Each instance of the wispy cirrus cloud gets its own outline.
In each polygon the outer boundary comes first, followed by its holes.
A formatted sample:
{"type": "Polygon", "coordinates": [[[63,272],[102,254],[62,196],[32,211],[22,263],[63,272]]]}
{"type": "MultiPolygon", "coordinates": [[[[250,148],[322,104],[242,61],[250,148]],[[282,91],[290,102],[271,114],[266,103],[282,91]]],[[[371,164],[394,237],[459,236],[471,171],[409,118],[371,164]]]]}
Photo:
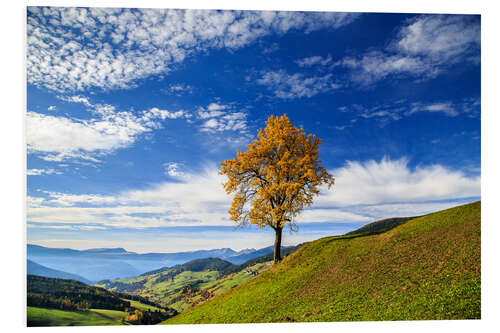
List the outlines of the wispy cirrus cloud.
{"type": "Polygon", "coordinates": [[[433,60],[436,65],[442,64],[445,62],[456,62],[464,59],[470,57],[468,60],[476,61],[480,45],[480,17],[471,15],[422,15],[422,16],[409,20],[407,25],[401,28],[399,32],[398,37],[393,43],[393,47],[402,53],[417,56],[421,56],[433,60]]]}
{"type": "Polygon", "coordinates": [[[317,56],[313,56],[300,59],[295,62],[301,67],[325,66],[328,66],[333,64],[334,63],[332,58],[329,54],[327,57],[317,56]]]}
{"type": "Polygon", "coordinates": [[[399,54],[390,54],[379,51],[372,51],[358,58],[348,57],[337,62],[336,65],[346,67],[351,70],[351,77],[354,82],[364,85],[368,85],[385,78],[389,76],[423,76],[430,77],[436,75],[438,69],[429,67],[429,64],[418,58],[399,54]]]}
{"type": "Polygon", "coordinates": [[[27,175],[30,176],[48,175],[57,174],[62,174],[62,172],[56,170],[51,168],[47,169],[28,169],[27,171],[27,175]]]}
{"type": "Polygon", "coordinates": [[[276,71],[262,72],[260,77],[256,81],[257,84],[265,86],[275,94],[275,96],[284,99],[309,98],[321,93],[325,93],[340,88],[340,84],[335,81],[332,74],[328,74],[320,76],[307,76],[301,73],[290,74],[283,70],[276,71]]]}
{"type": "MultiPolygon", "coordinates": [[[[385,103],[377,105],[368,105],[354,104],[347,106],[341,106],[338,111],[352,113],[354,118],[351,120],[364,119],[371,119],[377,121],[382,125],[386,124],[391,121],[395,121],[412,116],[418,113],[440,113],[444,116],[451,117],[463,116],[473,118],[479,118],[481,110],[481,103],[479,98],[467,98],[460,101],[450,101],[420,102],[414,102],[410,103],[405,100],[401,100],[390,103],[385,103]]],[[[352,126],[352,123],[342,127],[336,129],[343,129],[352,126]]]]}
{"type": "Polygon", "coordinates": [[[434,103],[425,105],[419,104],[414,104],[411,109],[406,113],[409,115],[419,112],[440,112],[450,117],[454,117],[460,114],[456,108],[455,108],[451,102],[445,102],[443,103],[434,103]]]}
{"type": "Polygon", "coordinates": [[[186,58],[211,49],[225,49],[234,50],[250,44],[260,38],[273,33],[283,34],[293,30],[301,30],[307,33],[323,28],[335,29],[354,21],[360,15],[355,13],[246,11],[191,10],[167,9],[66,8],[61,7],[28,7],[27,38],[27,77],[29,83],[57,91],[84,90],[96,87],[105,89],[126,88],[133,87],[138,79],[142,79],[149,76],[167,73],[186,58]]]}
{"type": "Polygon", "coordinates": [[[103,205],[106,205],[116,203],[116,198],[111,196],[107,196],[91,194],[72,194],[62,193],[50,191],[37,191],[47,196],[41,201],[37,201],[40,203],[42,202],[51,206],[68,207],[78,204],[103,205]]]}
{"type": "Polygon", "coordinates": [[[480,63],[480,17],[472,15],[421,15],[406,21],[399,29],[393,38],[387,42],[387,47],[380,49],[371,49],[364,53],[356,56],[346,56],[335,61],[330,57],[313,56],[297,60],[296,63],[301,67],[322,67],[326,68],[343,67],[348,69],[350,78],[353,82],[362,86],[368,86],[380,80],[388,78],[414,78],[418,80],[432,78],[438,75],[446,68],[463,61],[475,64],[480,63]]]}

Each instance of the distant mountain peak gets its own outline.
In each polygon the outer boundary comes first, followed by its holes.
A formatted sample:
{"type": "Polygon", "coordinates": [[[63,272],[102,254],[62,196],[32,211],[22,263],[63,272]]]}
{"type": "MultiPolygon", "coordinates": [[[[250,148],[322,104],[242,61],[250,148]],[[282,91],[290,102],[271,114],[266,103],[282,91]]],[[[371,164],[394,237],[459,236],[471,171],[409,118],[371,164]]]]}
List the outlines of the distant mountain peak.
{"type": "Polygon", "coordinates": [[[254,248],[246,248],[248,249],[243,249],[237,252],[239,254],[247,254],[255,252],[257,250],[254,248]]]}
{"type": "Polygon", "coordinates": [[[120,254],[129,253],[133,253],[135,252],[130,252],[126,250],[123,248],[93,248],[91,249],[83,250],[83,252],[94,253],[113,253],[120,254]]]}

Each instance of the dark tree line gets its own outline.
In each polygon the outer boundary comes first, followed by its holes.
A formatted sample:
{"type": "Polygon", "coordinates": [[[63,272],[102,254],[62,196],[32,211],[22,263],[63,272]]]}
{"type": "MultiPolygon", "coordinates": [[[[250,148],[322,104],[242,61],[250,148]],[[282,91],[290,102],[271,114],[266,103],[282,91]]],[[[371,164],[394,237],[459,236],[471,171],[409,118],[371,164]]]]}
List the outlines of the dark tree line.
{"type": "Polygon", "coordinates": [[[39,294],[27,293],[27,305],[29,306],[40,307],[53,308],[62,310],[75,311],[85,310],[89,309],[89,303],[86,301],[82,301],[76,302],[66,297],[58,298],[43,295],[39,294]]]}
{"type": "Polygon", "coordinates": [[[61,309],[68,306],[80,309],[90,308],[99,309],[107,309],[124,311],[125,309],[130,308],[130,302],[122,300],[119,296],[103,288],[89,286],[78,281],[44,277],[33,275],[28,275],[27,286],[28,296],[28,305],[39,306],[41,302],[47,304],[51,304],[55,307],[61,309]],[[73,304],[71,305],[63,305],[65,304],[73,304]]]}
{"type": "Polygon", "coordinates": [[[63,310],[77,311],[91,309],[105,309],[123,311],[137,311],[131,305],[130,301],[123,299],[135,300],[148,305],[154,306],[163,310],[154,312],[148,311],[143,320],[142,324],[164,320],[177,314],[177,310],[162,306],[142,296],[109,291],[103,288],[91,286],[85,284],[78,281],[44,277],[33,275],[27,275],[27,305],[31,306],[53,308],[63,310]]]}

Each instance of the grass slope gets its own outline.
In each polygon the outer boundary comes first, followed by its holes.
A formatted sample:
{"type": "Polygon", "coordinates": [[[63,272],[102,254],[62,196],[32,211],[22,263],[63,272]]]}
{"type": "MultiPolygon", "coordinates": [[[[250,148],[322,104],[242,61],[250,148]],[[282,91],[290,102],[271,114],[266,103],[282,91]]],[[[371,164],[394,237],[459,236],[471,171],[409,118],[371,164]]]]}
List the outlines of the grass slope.
{"type": "Polygon", "coordinates": [[[374,235],[326,237],[306,244],[282,262],[245,283],[223,294],[167,320],[164,324],[280,322],[307,321],[418,320],[480,318],[480,231],[481,209],[480,201],[413,219],[384,233],[374,235]]]}
{"type": "Polygon", "coordinates": [[[162,308],[157,304],[139,296],[113,292],[100,288],[86,285],[78,281],[30,275],[27,275],[27,326],[56,326],[105,325],[119,325],[128,323],[122,323],[122,319],[127,319],[128,312],[138,309],[144,313],[144,317],[140,324],[152,324],[157,323],[178,313],[170,308],[162,308]]]}
{"type": "Polygon", "coordinates": [[[53,309],[27,306],[27,327],[48,326],[80,326],[123,325],[128,323],[122,323],[121,319],[126,317],[128,313],[114,310],[92,309],[85,311],[68,311],[53,309]]]}
{"type": "Polygon", "coordinates": [[[127,291],[145,297],[161,305],[170,307],[180,312],[205,301],[210,298],[221,294],[254,277],[246,271],[253,271],[259,273],[269,268],[270,264],[267,262],[241,265],[241,270],[234,272],[226,272],[226,268],[235,267],[240,267],[239,265],[223,264],[223,260],[217,259],[211,263],[206,259],[196,260],[184,265],[180,265],[169,268],[165,268],[150,272],[153,274],[138,276],[140,277],[118,279],[111,281],[101,281],[94,285],[114,291],[127,291]],[[197,271],[190,270],[178,271],[181,269],[193,269],[197,271]],[[202,268],[197,264],[204,262],[202,268]]]}

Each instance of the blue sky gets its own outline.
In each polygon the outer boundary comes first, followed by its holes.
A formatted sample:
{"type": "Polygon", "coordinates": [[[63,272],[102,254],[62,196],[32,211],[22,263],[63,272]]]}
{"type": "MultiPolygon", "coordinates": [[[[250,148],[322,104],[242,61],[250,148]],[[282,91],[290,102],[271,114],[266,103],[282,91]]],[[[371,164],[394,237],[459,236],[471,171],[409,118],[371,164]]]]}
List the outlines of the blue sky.
{"type": "Polygon", "coordinates": [[[27,27],[27,112],[26,116],[27,170],[27,242],[54,247],[90,248],[119,246],[137,252],[160,252],[228,247],[235,249],[264,247],[273,244],[272,230],[234,229],[226,214],[231,200],[222,189],[223,178],[217,175],[218,162],[234,157],[237,150],[245,149],[270,115],[287,114],[293,123],[323,139],[319,152],[324,165],[337,179],[331,191],[324,189],[313,205],[298,218],[299,232],[283,236],[285,245],[345,232],[380,218],[421,214],[480,199],[481,154],[480,17],[476,15],[425,15],[309,12],[141,10],[29,7],[27,27]]]}

